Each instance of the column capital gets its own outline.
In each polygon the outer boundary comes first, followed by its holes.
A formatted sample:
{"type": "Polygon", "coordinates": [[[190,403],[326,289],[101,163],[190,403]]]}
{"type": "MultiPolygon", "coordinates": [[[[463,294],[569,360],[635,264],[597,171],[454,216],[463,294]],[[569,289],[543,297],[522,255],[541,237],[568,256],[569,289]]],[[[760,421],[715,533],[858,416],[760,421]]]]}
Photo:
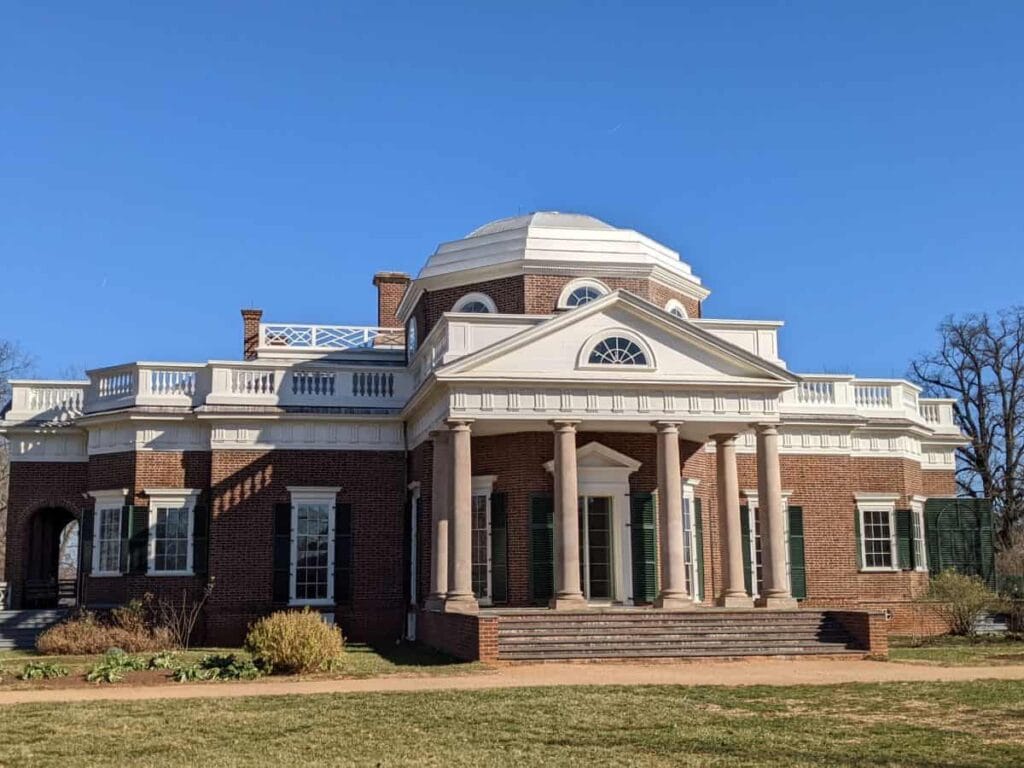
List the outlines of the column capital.
{"type": "Polygon", "coordinates": [[[432,430],[428,433],[428,438],[433,441],[437,441],[439,439],[445,439],[450,433],[448,429],[443,429],[440,428],[432,430]]]}
{"type": "Polygon", "coordinates": [[[683,423],[682,421],[664,420],[651,421],[652,425],[656,428],[659,433],[671,433],[673,432],[678,433],[679,428],[683,423]]]}
{"type": "Polygon", "coordinates": [[[767,422],[765,423],[759,423],[755,424],[755,429],[759,434],[770,435],[778,435],[779,424],[775,422],[767,422]]]}
{"type": "Polygon", "coordinates": [[[556,432],[576,432],[576,426],[581,422],[578,420],[563,420],[560,419],[556,420],[552,420],[549,422],[556,432]]]}
{"type": "Polygon", "coordinates": [[[720,434],[714,434],[710,436],[715,442],[721,445],[734,445],[736,441],[737,435],[736,433],[722,433],[720,434]]]}
{"type": "Polygon", "coordinates": [[[446,419],[445,423],[451,432],[455,432],[470,431],[471,427],[469,426],[473,423],[473,419],[456,419],[446,419]]]}

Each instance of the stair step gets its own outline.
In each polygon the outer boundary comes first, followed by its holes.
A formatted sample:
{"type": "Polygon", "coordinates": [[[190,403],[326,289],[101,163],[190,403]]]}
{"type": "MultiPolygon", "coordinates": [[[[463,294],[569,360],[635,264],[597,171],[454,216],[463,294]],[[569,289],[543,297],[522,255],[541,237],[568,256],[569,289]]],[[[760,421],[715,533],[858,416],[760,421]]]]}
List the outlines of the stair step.
{"type": "Polygon", "coordinates": [[[598,635],[578,636],[563,634],[529,637],[511,637],[499,636],[498,640],[499,646],[527,646],[550,643],[620,643],[641,644],[666,643],[687,644],[708,642],[723,643],[740,643],[757,642],[761,643],[782,642],[843,643],[849,642],[849,636],[841,633],[817,636],[795,636],[776,633],[769,635],[725,636],[715,635],[666,635],[644,636],[598,635]]]}
{"type": "Polygon", "coordinates": [[[501,654],[501,659],[508,661],[529,661],[591,659],[622,659],[727,658],[751,656],[847,655],[853,657],[863,656],[864,652],[845,648],[815,648],[811,647],[797,648],[781,648],[765,647],[755,650],[730,649],[710,650],[701,650],[697,652],[665,650],[646,652],[637,651],[619,652],[614,650],[595,652],[582,651],[552,652],[513,652],[501,654]]]}

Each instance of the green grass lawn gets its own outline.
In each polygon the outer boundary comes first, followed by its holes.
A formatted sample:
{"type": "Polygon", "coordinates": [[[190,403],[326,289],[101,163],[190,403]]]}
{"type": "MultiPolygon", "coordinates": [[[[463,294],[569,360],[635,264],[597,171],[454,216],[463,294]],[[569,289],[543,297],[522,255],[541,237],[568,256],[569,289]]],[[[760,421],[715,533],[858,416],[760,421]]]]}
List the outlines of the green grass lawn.
{"type": "MultiPolygon", "coordinates": [[[[345,654],[334,670],[317,676],[324,677],[363,678],[397,674],[430,676],[479,672],[487,669],[483,664],[459,662],[423,646],[401,644],[380,648],[353,644],[347,646],[345,654]]],[[[83,675],[102,657],[98,655],[86,656],[45,656],[32,651],[0,651],[0,670],[6,670],[6,674],[0,674],[0,687],[31,687],[31,682],[18,681],[17,676],[27,663],[37,661],[57,663],[67,667],[71,677],[83,675]]],[[[247,657],[246,652],[236,648],[202,648],[179,653],[178,657],[184,663],[192,663],[211,653],[234,653],[247,657]]],[[[152,653],[136,654],[147,659],[152,653]]]]}
{"type": "Polygon", "coordinates": [[[988,681],[967,683],[889,684],[781,688],[583,687],[447,692],[338,695],[19,706],[0,708],[0,766],[105,765],[130,763],[134,766],[214,765],[415,765],[419,766],[566,765],[1005,766],[1019,767],[1024,759],[1024,682],[988,681]]]}
{"type": "Polygon", "coordinates": [[[922,640],[911,638],[890,638],[890,660],[900,662],[921,663],[945,666],[985,666],[1014,664],[1019,665],[1024,664],[1024,636],[981,636],[976,638],[948,637],[927,638],[922,640]]]}

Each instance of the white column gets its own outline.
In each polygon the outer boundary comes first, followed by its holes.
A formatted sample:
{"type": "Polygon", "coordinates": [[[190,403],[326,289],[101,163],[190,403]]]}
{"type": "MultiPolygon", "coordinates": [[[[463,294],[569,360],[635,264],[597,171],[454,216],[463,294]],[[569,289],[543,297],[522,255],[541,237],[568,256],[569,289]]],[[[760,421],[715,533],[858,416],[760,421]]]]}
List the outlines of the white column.
{"type": "Polygon", "coordinates": [[[661,589],[654,605],[659,608],[673,610],[692,610],[694,605],[686,587],[682,502],[682,495],[678,424],[673,422],[656,422],[657,433],[657,460],[660,557],[661,565],[661,589]]]}
{"type": "Polygon", "coordinates": [[[433,443],[431,513],[432,533],[430,583],[430,592],[425,603],[425,610],[438,611],[442,608],[448,588],[448,561],[449,541],[448,522],[449,518],[450,450],[450,433],[446,430],[439,430],[430,433],[433,443]]]}
{"type": "Polygon", "coordinates": [[[757,602],[759,606],[771,608],[795,608],[798,604],[791,594],[786,571],[785,508],[783,504],[777,426],[773,424],[757,425],[758,479],[758,488],[762,525],[762,551],[764,582],[764,592],[757,602]]]}
{"type": "Polygon", "coordinates": [[[554,421],[553,425],[555,430],[554,463],[554,506],[555,592],[549,604],[551,608],[558,610],[569,610],[586,608],[587,604],[582,592],[580,582],[578,489],[576,455],[576,421],[554,421]]]}
{"type": "Polygon", "coordinates": [[[752,607],[752,600],[745,590],[742,551],[742,540],[735,435],[716,435],[716,454],[719,518],[725,547],[723,568],[724,590],[718,601],[722,607],[752,607]]]}
{"type": "Polygon", "coordinates": [[[451,562],[449,586],[444,606],[444,612],[463,613],[476,613],[480,609],[472,590],[472,485],[470,425],[468,421],[454,420],[447,422],[452,435],[451,465],[451,501],[450,538],[452,546],[450,554],[451,562]]]}

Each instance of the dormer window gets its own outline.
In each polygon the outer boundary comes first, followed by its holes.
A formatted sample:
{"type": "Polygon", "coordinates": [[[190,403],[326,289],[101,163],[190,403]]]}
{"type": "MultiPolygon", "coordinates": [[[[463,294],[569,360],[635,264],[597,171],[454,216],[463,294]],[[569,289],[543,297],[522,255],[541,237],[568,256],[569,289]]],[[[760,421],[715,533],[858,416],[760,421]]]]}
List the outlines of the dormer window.
{"type": "Polygon", "coordinates": [[[665,311],[680,319],[687,319],[688,315],[684,305],[678,299],[670,299],[665,306],[665,311]]]}
{"type": "Polygon", "coordinates": [[[599,281],[590,279],[583,279],[570,282],[563,290],[558,301],[558,309],[573,309],[589,303],[609,293],[608,287],[599,281]]]}
{"type": "Polygon", "coordinates": [[[468,313],[477,313],[484,314],[497,312],[497,308],[494,301],[488,295],[481,293],[471,293],[465,295],[456,302],[453,308],[453,312],[468,313]]]}

